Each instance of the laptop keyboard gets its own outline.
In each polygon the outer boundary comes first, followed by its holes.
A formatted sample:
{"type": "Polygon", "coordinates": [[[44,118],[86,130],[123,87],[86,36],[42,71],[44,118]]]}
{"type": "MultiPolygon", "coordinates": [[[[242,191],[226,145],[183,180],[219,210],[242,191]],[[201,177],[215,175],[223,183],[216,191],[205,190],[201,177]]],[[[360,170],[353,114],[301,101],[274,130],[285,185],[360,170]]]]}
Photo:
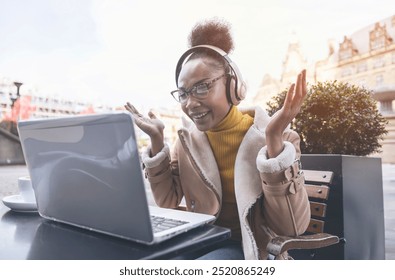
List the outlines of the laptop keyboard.
{"type": "Polygon", "coordinates": [[[185,224],[189,223],[188,222],[179,220],[162,217],[155,216],[151,215],[151,221],[154,233],[160,232],[171,228],[185,224]]]}

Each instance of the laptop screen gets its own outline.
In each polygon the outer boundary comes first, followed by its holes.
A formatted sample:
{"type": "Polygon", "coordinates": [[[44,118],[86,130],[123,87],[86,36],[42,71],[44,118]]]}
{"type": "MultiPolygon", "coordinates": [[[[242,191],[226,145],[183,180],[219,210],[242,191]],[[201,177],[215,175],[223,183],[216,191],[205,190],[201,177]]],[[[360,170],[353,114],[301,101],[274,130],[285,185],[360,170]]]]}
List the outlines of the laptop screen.
{"type": "Polygon", "coordinates": [[[64,118],[23,121],[18,123],[19,133],[25,158],[29,171],[36,196],[38,211],[43,217],[131,239],[139,239],[149,242],[153,239],[142,171],[132,117],[126,113],[115,113],[79,116],[64,118]]]}

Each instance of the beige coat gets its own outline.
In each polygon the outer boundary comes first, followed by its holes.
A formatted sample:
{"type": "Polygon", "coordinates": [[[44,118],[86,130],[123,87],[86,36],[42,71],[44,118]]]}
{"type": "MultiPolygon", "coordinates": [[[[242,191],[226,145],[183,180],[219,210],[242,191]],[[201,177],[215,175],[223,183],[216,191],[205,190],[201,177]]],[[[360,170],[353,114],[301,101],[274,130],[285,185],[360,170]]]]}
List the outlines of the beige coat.
{"type": "MultiPolygon", "coordinates": [[[[254,110],[244,111],[254,117],[254,123],[247,132],[239,148],[235,164],[235,192],[241,226],[243,250],[246,259],[267,259],[266,245],[273,236],[280,235],[294,236],[302,234],[307,228],[310,218],[310,210],[307,194],[304,188],[304,177],[299,171],[298,159],[300,155],[299,142],[299,136],[293,130],[286,130],[284,137],[285,148],[277,158],[266,159],[265,129],[270,119],[264,110],[255,107],[254,110]]],[[[149,149],[143,153],[142,157],[146,170],[146,175],[150,183],[156,203],[162,207],[177,208],[184,196],[188,211],[210,214],[218,216],[221,209],[222,197],[222,188],[218,168],[211,148],[205,133],[198,130],[192,122],[185,122],[183,127],[179,132],[179,138],[172,152],[171,156],[167,146],[153,158],[149,157],[149,149]]]]}

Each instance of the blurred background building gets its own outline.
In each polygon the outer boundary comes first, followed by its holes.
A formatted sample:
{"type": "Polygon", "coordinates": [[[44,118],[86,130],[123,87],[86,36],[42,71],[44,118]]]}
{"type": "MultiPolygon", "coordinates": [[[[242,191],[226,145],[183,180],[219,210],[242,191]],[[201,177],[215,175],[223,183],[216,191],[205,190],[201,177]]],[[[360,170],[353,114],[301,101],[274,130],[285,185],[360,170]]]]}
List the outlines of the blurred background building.
{"type": "Polygon", "coordinates": [[[260,89],[254,99],[257,104],[265,104],[273,96],[286,89],[294,80],[298,72],[303,68],[307,69],[308,76],[306,81],[309,83],[323,82],[329,80],[336,80],[353,84],[365,87],[373,91],[373,97],[378,103],[378,107],[381,113],[388,119],[389,123],[387,127],[388,133],[382,143],[382,148],[383,152],[378,156],[382,157],[383,162],[391,163],[395,163],[395,113],[394,109],[395,103],[395,15],[372,24],[357,31],[350,35],[345,35],[343,41],[337,44],[329,39],[328,46],[328,55],[324,59],[308,64],[306,59],[301,51],[299,42],[294,38],[290,43],[283,64],[283,70],[280,79],[276,79],[267,74],[263,78],[260,89]]]}
{"type": "Polygon", "coordinates": [[[0,76],[0,122],[6,120],[26,119],[45,118],[82,114],[99,112],[112,111],[113,108],[100,105],[96,105],[92,102],[88,102],[79,100],[69,100],[49,95],[43,95],[36,91],[30,89],[28,90],[23,90],[24,83],[14,82],[9,78],[0,76]],[[12,113],[15,107],[14,114],[12,113]]]}

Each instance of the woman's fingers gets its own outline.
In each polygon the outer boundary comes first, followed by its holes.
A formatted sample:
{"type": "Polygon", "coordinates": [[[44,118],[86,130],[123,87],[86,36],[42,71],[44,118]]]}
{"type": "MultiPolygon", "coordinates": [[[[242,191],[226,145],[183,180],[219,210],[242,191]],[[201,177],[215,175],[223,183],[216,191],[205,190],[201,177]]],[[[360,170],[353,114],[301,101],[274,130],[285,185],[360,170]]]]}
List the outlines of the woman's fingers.
{"type": "Polygon", "coordinates": [[[292,103],[295,87],[295,84],[293,82],[290,87],[288,91],[284,102],[284,106],[286,109],[290,108],[290,107],[292,103]]]}
{"type": "Polygon", "coordinates": [[[135,120],[140,119],[138,120],[143,121],[143,117],[144,118],[142,114],[140,113],[139,112],[133,105],[128,102],[127,103],[125,106],[126,109],[134,116],[135,120]]]}
{"type": "Polygon", "coordinates": [[[303,96],[304,87],[305,75],[305,70],[302,71],[302,72],[298,74],[296,83],[295,96],[295,100],[299,101],[303,96]]]}
{"type": "Polygon", "coordinates": [[[127,103],[125,106],[126,109],[130,112],[137,115],[141,116],[141,115],[138,111],[133,105],[128,102],[127,103]]]}
{"type": "Polygon", "coordinates": [[[124,104],[125,109],[130,112],[133,116],[135,124],[141,128],[144,128],[142,127],[145,123],[145,121],[142,114],[140,114],[138,110],[131,104],[128,101],[125,106],[124,104]]]}
{"type": "Polygon", "coordinates": [[[282,133],[289,124],[296,116],[300,111],[304,98],[306,94],[306,71],[304,70],[300,72],[297,78],[296,83],[292,84],[289,89],[285,98],[283,107],[273,115],[269,124],[267,128],[267,132],[276,134],[282,133]]]}
{"type": "Polygon", "coordinates": [[[304,70],[301,72],[300,85],[300,92],[299,96],[298,105],[300,108],[302,104],[305,96],[306,96],[307,91],[306,78],[306,70],[304,70]]]}
{"type": "Polygon", "coordinates": [[[151,119],[157,119],[156,115],[151,111],[150,112],[149,110],[148,115],[151,119]]]}
{"type": "Polygon", "coordinates": [[[296,81],[296,83],[292,84],[291,85],[287,93],[284,103],[283,110],[284,116],[287,116],[287,118],[292,119],[298,114],[302,105],[305,96],[307,91],[306,90],[306,70],[302,70],[298,75],[296,81]]]}
{"type": "Polygon", "coordinates": [[[289,104],[292,104],[295,109],[299,109],[302,103],[307,91],[306,88],[306,70],[304,70],[298,74],[296,83],[292,97],[293,97],[292,100],[289,101],[289,104]]]}
{"type": "Polygon", "coordinates": [[[163,134],[164,125],[162,121],[156,117],[156,115],[151,111],[148,112],[148,116],[145,116],[138,111],[131,103],[127,102],[124,106],[128,112],[129,111],[132,114],[134,121],[135,124],[142,130],[150,136],[161,134],[163,134]]]}

